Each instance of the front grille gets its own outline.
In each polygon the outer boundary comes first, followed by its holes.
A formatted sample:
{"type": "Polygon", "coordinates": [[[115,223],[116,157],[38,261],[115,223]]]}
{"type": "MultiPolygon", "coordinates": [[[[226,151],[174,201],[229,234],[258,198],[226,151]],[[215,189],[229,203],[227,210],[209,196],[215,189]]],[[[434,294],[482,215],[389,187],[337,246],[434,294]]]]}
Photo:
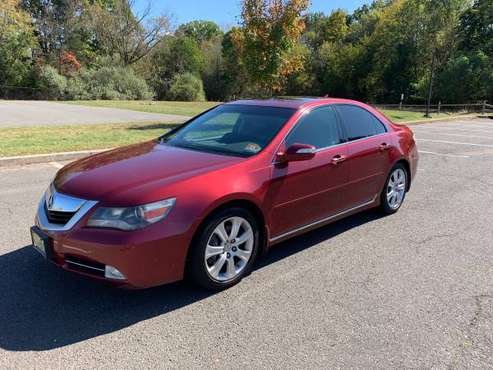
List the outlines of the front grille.
{"type": "Polygon", "coordinates": [[[48,219],[50,223],[64,225],[68,222],[69,222],[75,213],[76,212],[70,212],[56,211],[48,210],[45,205],[45,211],[48,219]]]}
{"type": "Polygon", "coordinates": [[[73,256],[68,256],[64,259],[67,265],[71,270],[77,271],[96,276],[103,277],[105,276],[105,265],[97,262],[90,261],[73,256]]]}

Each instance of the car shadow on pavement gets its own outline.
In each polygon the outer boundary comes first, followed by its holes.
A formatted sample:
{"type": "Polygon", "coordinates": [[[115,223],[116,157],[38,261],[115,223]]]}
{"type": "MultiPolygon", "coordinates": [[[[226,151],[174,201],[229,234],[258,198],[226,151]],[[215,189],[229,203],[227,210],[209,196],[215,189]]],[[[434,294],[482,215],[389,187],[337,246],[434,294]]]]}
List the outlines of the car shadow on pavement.
{"type": "MultiPolygon", "coordinates": [[[[161,315],[194,303],[215,294],[195,288],[185,283],[177,283],[145,290],[126,290],[114,288],[64,271],[47,263],[29,245],[12,252],[0,256],[0,348],[11,351],[40,351],[58,348],[119,330],[146,319],[161,315]]],[[[377,212],[367,211],[303,235],[280,244],[273,249],[256,264],[255,271],[360,225],[373,221],[381,217],[377,212]]]]}

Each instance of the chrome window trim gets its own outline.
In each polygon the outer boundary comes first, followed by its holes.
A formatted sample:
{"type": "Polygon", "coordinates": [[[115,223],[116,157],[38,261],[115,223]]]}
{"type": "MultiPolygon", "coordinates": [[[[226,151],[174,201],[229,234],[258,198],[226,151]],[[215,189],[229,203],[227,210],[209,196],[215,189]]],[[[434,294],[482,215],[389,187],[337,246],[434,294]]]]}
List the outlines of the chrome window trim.
{"type": "Polygon", "coordinates": [[[381,120],[371,112],[365,108],[358,106],[360,105],[345,103],[331,103],[328,104],[312,107],[303,108],[299,117],[296,121],[284,136],[275,150],[272,162],[273,165],[279,164],[281,162],[276,161],[276,157],[282,144],[285,143],[287,138],[292,131],[306,114],[308,114],[317,109],[329,107],[333,108],[338,118],[338,125],[341,125],[343,130],[344,130],[342,119],[338,111],[337,110],[337,106],[354,106],[360,108],[364,110],[370,114],[377,120],[382,124],[386,131],[382,133],[380,133],[362,138],[355,140],[347,140],[340,143],[325,147],[320,148],[316,148],[316,153],[329,149],[331,149],[340,146],[358,142],[372,138],[373,138],[391,133],[386,123],[381,120]]]}
{"type": "Polygon", "coordinates": [[[297,227],[289,231],[269,239],[270,242],[273,242],[288,236],[320,224],[327,222],[338,217],[359,209],[369,205],[375,202],[378,196],[377,194],[370,200],[354,207],[345,210],[329,216],[319,220],[313,222],[309,224],[297,227]]]}
{"type": "Polygon", "coordinates": [[[98,202],[96,201],[86,200],[69,196],[58,192],[51,186],[42,196],[38,206],[36,221],[37,226],[46,231],[55,231],[53,232],[67,231],[73,228],[89,210],[93,208],[98,202]],[[61,212],[75,212],[71,219],[64,225],[54,224],[49,221],[45,209],[45,203],[47,203],[52,196],[56,197],[57,204],[56,208],[50,208],[51,210],[61,212]]]}
{"type": "Polygon", "coordinates": [[[389,132],[384,132],[386,133],[382,133],[369,136],[359,139],[350,141],[346,141],[342,143],[337,144],[330,146],[322,148],[320,148],[316,150],[317,152],[336,147],[344,145],[346,145],[373,138],[387,134],[389,132]]]}
{"type": "Polygon", "coordinates": [[[296,151],[297,154],[311,154],[316,152],[316,149],[314,148],[301,148],[296,151]]]}

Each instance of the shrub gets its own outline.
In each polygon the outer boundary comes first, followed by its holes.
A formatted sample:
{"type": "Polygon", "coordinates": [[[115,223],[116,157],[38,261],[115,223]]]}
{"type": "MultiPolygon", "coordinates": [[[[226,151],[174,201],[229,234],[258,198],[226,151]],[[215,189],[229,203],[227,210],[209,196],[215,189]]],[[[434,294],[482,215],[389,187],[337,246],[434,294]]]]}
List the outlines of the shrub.
{"type": "Polygon", "coordinates": [[[66,98],[72,100],[88,100],[95,99],[91,93],[87,89],[87,87],[84,79],[81,78],[81,75],[85,72],[81,72],[78,76],[67,81],[66,98]]]}
{"type": "Polygon", "coordinates": [[[70,99],[78,100],[81,99],[129,100],[140,100],[151,99],[153,95],[145,81],[134,73],[130,68],[120,67],[103,67],[96,70],[83,70],[73,79],[68,81],[67,94],[70,99]]]}
{"type": "Polygon", "coordinates": [[[201,79],[190,73],[185,73],[183,74],[179,74],[174,77],[171,85],[169,90],[167,94],[168,99],[172,100],[187,101],[205,101],[205,95],[203,87],[203,83],[201,79]]]}
{"type": "Polygon", "coordinates": [[[43,98],[48,99],[63,99],[64,97],[67,86],[67,80],[65,76],[60,75],[56,69],[49,65],[41,66],[38,72],[38,82],[41,93],[43,98]]]}

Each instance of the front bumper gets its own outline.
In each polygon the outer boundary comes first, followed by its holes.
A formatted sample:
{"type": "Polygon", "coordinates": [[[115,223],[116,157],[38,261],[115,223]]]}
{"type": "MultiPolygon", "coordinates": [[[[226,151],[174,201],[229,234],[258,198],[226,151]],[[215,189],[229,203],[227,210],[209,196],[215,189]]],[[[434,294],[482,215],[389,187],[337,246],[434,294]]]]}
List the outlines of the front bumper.
{"type": "Polygon", "coordinates": [[[130,235],[119,235],[123,232],[111,230],[99,230],[81,229],[69,234],[64,234],[44,231],[52,240],[53,252],[51,261],[63,269],[121,286],[126,286],[136,288],[146,288],[176,281],[181,280],[183,276],[187,248],[186,242],[182,236],[168,236],[155,240],[134,238],[130,235]],[[114,279],[105,277],[105,266],[113,266],[124,275],[125,279],[114,279]]]}
{"type": "Polygon", "coordinates": [[[140,230],[132,231],[124,231],[109,229],[88,228],[84,226],[93,209],[95,202],[83,213],[77,216],[77,221],[68,227],[50,224],[45,210],[45,196],[40,203],[35,221],[36,226],[49,237],[52,250],[50,261],[63,269],[116,285],[134,288],[146,288],[176,281],[181,280],[183,276],[187,252],[191,239],[186,225],[167,219],[140,230]],[[108,278],[105,271],[109,266],[113,267],[123,274],[124,278],[108,278]]]}

